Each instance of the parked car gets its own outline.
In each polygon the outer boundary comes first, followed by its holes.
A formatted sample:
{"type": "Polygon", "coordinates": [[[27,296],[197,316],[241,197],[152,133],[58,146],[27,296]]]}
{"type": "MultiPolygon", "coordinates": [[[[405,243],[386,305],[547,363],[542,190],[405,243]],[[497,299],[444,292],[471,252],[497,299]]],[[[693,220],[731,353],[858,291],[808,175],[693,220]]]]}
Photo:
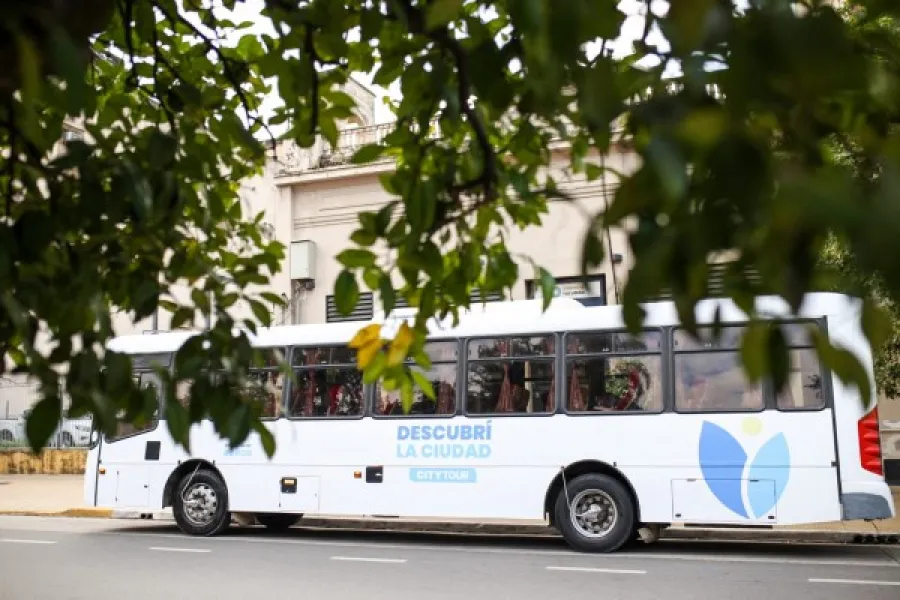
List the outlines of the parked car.
{"type": "MultiPolygon", "coordinates": [[[[86,447],[90,444],[91,422],[89,418],[84,419],[62,420],[48,442],[48,446],[63,448],[86,447]]],[[[18,443],[26,446],[26,436],[25,427],[28,411],[21,416],[17,419],[0,419],[0,443],[7,445],[18,443]]]]}

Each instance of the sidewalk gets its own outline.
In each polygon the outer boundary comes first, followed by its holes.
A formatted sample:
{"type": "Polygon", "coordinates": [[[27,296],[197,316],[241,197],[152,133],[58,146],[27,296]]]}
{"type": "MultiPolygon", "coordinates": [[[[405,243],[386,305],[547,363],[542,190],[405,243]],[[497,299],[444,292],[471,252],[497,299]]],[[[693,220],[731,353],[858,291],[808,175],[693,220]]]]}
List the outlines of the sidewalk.
{"type": "MultiPolygon", "coordinates": [[[[152,514],[85,507],[82,496],[83,477],[67,475],[0,475],[0,515],[68,516],[73,517],[173,519],[170,510],[156,512],[152,514]]],[[[900,516],[893,519],[874,522],[852,521],[796,526],[778,526],[772,529],[702,528],[674,526],[664,531],[662,538],[691,540],[765,541],[839,543],[900,543],[900,516]]],[[[381,517],[368,517],[362,518],[319,515],[302,519],[299,526],[311,529],[330,529],[452,534],[556,537],[558,533],[541,521],[517,520],[492,520],[488,522],[427,518],[405,519],[381,517]]],[[[893,488],[895,506],[900,508],[900,488],[893,488]]]]}

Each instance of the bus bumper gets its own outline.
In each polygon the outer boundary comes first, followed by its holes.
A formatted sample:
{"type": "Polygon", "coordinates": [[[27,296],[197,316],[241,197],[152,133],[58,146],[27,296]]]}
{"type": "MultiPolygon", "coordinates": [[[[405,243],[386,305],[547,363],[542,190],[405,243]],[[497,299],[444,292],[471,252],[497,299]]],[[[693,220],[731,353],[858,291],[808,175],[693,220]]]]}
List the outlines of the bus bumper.
{"type": "Polygon", "coordinates": [[[889,519],[895,516],[895,509],[890,490],[885,484],[869,485],[853,486],[857,489],[849,490],[845,489],[841,497],[843,520],[866,520],[889,519]]]}

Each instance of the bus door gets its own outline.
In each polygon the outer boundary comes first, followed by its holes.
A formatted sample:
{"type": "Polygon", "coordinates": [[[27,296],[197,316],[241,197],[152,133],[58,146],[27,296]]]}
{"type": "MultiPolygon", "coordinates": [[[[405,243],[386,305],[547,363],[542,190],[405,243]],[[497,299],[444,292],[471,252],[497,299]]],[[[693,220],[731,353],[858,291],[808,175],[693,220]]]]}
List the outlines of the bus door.
{"type": "Polygon", "coordinates": [[[147,438],[159,426],[159,403],[161,386],[158,377],[152,372],[140,372],[135,374],[141,389],[151,388],[156,391],[157,401],[157,409],[153,419],[139,428],[129,424],[119,423],[115,437],[105,437],[100,441],[99,462],[97,482],[97,505],[121,508],[138,508],[150,506],[150,482],[151,470],[147,455],[153,441],[147,438]]]}

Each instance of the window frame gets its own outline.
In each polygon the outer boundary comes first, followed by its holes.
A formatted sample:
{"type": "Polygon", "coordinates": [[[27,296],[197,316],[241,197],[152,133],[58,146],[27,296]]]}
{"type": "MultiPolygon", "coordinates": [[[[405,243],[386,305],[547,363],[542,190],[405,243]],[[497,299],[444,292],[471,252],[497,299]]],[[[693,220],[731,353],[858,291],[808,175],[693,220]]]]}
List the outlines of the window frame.
{"type": "MultiPolygon", "coordinates": [[[[428,338],[425,343],[426,347],[430,343],[446,343],[451,342],[456,344],[457,357],[455,361],[432,361],[432,366],[439,365],[455,365],[456,383],[454,397],[454,411],[450,414],[418,414],[380,415],[375,413],[375,405],[378,400],[377,390],[380,379],[373,384],[366,384],[369,388],[369,401],[367,405],[366,414],[376,420],[406,420],[419,418],[430,419],[453,419],[461,414],[461,400],[460,367],[463,363],[463,349],[467,349],[464,338],[428,338]]],[[[404,362],[408,365],[418,366],[413,359],[409,358],[404,362]]]]}
{"type": "Polygon", "coordinates": [[[655,351],[646,350],[642,351],[636,350],[625,352],[589,352],[582,354],[569,354],[568,349],[569,336],[607,335],[625,334],[633,337],[626,328],[570,330],[565,331],[562,336],[562,378],[563,400],[561,404],[564,414],[571,417],[643,416],[658,415],[669,412],[671,404],[668,391],[671,374],[668,363],[667,356],[670,352],[666,327],[646,327],[641,329],[641,334],[650,333],[657,333],[659,337],[659,349],[655,351]],[[620,358],[647,357],[658,357],[660,364],[660,392],[662,401],[659,409],[652,411],[570,411],[568,407],[568,372],[569,360],[611,359],[620,358]]]}
{"type": "MultiPolygon", "coordinates": [[[[288,361],[291,371],[291,376],[285,388],[285,404],[284,415],[287,420],[294,421],[350,421],[363,419],[367,416],[371,393],[371,385],[365,383],[362,377],[362,372],[357,367],[355,362],[349,363],[320,363],[314,366],[302,365],[294,365],[294,353],[313,349],[334,348],[348,349],[348,343],[305,345],[295,345],[289,347],[288,361]],[[339,416],[335,415],[311,416],[294,416],[290,414],[290,405],[291,393],[296,382],[298,372],[314,370],[318,368],[352,369],[360,373],[362,388],[361,410],[358,415],[339,416]]],[[[354,356],[357,351],[353,350],[354,356]]]]}
{"type": "Polygon", "coordinates": [[[467,337],[463,339],[462,351],[460,364],[465,385],[465,390],[460,407],[461,415],[467,418],[480,419],[507,418],[532,418],[551,417],[560,413],[560,402],[556,399],[559,397],[560,371],[559,367],[560,359],[559,347],[561,335],[556,331],[544,332],[527,332],[511,334],[499,334],[467,337]],[[468,375],[470,363],[507,362],[532,359],[536,362],[550,363],[554,369],[554,378],[557,392],[553,411],[524,413],[513,412],[505,413],[484,413],[474,414],[468,412],[468,375]],[[496,357],[469,359],[469,343],[484,340],[526,338],[535,338],[533,337],[550,338],[554,341],[554,354],[550,356],[514,357],[496,357]]]}

